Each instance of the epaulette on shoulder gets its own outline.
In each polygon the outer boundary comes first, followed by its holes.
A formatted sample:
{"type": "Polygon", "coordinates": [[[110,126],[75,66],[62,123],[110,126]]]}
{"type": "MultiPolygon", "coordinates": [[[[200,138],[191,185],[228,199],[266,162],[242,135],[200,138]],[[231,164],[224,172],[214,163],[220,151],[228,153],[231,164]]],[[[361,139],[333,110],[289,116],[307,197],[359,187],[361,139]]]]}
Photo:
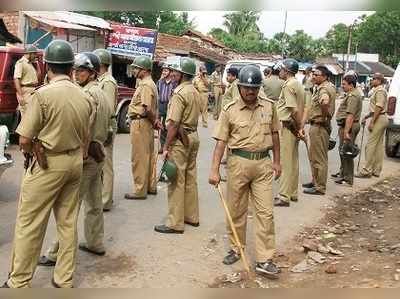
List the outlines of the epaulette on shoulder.
{"type": "Polygon", "coordinates": [[[33,91],[30,93],[32,94],[39,90],[48,86],[47,84],[42,84],[42,85],[35,87],[33,91]]]}
{"type": "Polygon", "coordinates": [[[273,104],[275,103],[275,101],[267,97],[260,97],[261,99],[269,102],[273,104]]]}
{"type": "Polygon", "coordinates": [[[183,90],[185,86],[184,85],[180,85],[178,86],[174,89],[174,93],[179,93],[183,90]]]}
{"type": "Polygon", "coordinates": [[[226,104],[223,108],[224,111],[230,110],[228,109],[233,106],[237,101],[238,100],[234,100],[226,104]]]}

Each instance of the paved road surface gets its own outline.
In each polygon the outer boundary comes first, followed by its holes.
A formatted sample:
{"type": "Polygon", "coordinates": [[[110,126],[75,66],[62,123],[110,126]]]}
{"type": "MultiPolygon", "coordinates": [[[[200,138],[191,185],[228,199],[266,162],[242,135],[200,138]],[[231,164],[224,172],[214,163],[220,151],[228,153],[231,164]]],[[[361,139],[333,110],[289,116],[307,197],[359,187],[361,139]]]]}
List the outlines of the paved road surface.
{"type": "MultiPolygon", "coordinates": [[[[160,235],[153,231],[153,226],[164,221],[167,209],[166,184],[159,184],[157,196],[151,196],[145,201],[128,201],[123,199],[124,193],[131,191],[130,154],[129,135],[117,135],[115,147],[115,164],[116,180],[114,209],[105,215],[105,243],[108,253],[103,257],[94,257],[79,251],[75,283],[75,287],[186,287],[205,286],[216,277],[240,267],[240,263],[230,268],[220,263],[226,251],[226,243],[224,215],[215,189],[209,186],[207,182],[212,152],[215,143],[210,137],[215,122],[210,121],[210,129],[199,128],[201,143],[198,161],[198,175],[201,216],[201,226],[197,228],[186,226],[184,235],[160,235]],[[210,238],[216,238],[216,244],[209,244],[210,238]]],[[[290,249],[292,239],[303,227],[311,225],[318,221],[323,214],[323,208],[330,204],[330,196],[355,191],[376,182],[378,179],[364,180],[356,179],[354,188],[336,186],[330,178],[326,196],[309,197],[299,193],[300,201],[289,208],[275,209],[276,232],[278,250],[285,251],[290,249]]],[[[9,265],[19,188],[23,171],[23,159],[15,145],[9,151],[17,161],[15,167],[6,171],[0,182],[0,283],[6,279],[9,265]]],[[[39,267],[33,281],[33,287],[50,287],[51,269],[39,267]]],[[[308,182],[311,178],[304,144],[301,144],[301,170],[300,183],[308,182]]],[[[329,173],[337,172],[339,164],[337,148],[329,153],[329,173]]],[[[399,167],[398,160],[385,158],[384,167],[384,175],[390,174],[399,167]]],[[[55,236],[54,221],[51,217],[43,248],[46,248],[55,236]]],[[[249,219],[248,252],[252,261],[254,244],[252,219],[249,219]]],[[[79,231],[82,232],[82,217],[80,217],[79,231]]]]}

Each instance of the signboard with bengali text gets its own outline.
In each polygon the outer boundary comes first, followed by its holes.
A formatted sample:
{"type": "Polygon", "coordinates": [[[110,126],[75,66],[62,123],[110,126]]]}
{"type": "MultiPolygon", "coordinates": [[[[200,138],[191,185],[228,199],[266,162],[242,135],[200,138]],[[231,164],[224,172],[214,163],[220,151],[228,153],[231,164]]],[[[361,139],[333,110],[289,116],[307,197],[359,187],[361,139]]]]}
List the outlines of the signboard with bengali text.
{"type": "Polygon", "coordinates": [[[113,32],[110,33],[108,47],[112,54],[127,56],[132,58],[137,56],[144,55],[150,57],[152,60],[153,58],[156,46],[157,36],[157,31],[155,30],[144,28],[133,27],[122,25],[111,25],[113,32]]]}

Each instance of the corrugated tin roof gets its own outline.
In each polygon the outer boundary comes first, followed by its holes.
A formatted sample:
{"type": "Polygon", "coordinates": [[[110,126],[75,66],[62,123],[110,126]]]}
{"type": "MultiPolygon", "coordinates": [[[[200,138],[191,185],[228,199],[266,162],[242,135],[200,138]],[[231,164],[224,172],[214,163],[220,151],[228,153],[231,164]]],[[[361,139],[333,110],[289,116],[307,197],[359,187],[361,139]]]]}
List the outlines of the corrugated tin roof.
{"type": "Polygon", "coordinates": [[[36,20],[42,23],[44,23],[50,26],[58,28],[69,29],[79,30],[92,31],[96,31],[96,29],[91,28],[80,25],[57,21],[52,20],[39,17],[36,17],[30,16],[31,18],[36,20]]]}
{"type": "Polygon", "coordinates": [[[90,16],[76,13],[67,11],[23,11],[23,13],[29,16],[34,18],[38,17],[44,19],[72,24],[87,26],[103,29],[111,30],[111,27],[109,23],[103,19],[98,17],[90,16]]]}

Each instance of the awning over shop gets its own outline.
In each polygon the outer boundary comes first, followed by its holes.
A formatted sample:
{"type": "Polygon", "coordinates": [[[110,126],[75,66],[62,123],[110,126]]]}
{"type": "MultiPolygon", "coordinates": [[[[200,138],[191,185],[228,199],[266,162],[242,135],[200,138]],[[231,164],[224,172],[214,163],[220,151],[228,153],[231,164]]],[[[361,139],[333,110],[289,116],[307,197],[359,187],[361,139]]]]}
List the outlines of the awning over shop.
{"type": "Polygon", "coordinates": [[[32,16],[31,18],[39,22],[50,26],[50,27],[66,29],[78,30],[91,31],[96,31],[96,29],[80,25],[58,21],[42,18],[43,17],[32,16]]]}

